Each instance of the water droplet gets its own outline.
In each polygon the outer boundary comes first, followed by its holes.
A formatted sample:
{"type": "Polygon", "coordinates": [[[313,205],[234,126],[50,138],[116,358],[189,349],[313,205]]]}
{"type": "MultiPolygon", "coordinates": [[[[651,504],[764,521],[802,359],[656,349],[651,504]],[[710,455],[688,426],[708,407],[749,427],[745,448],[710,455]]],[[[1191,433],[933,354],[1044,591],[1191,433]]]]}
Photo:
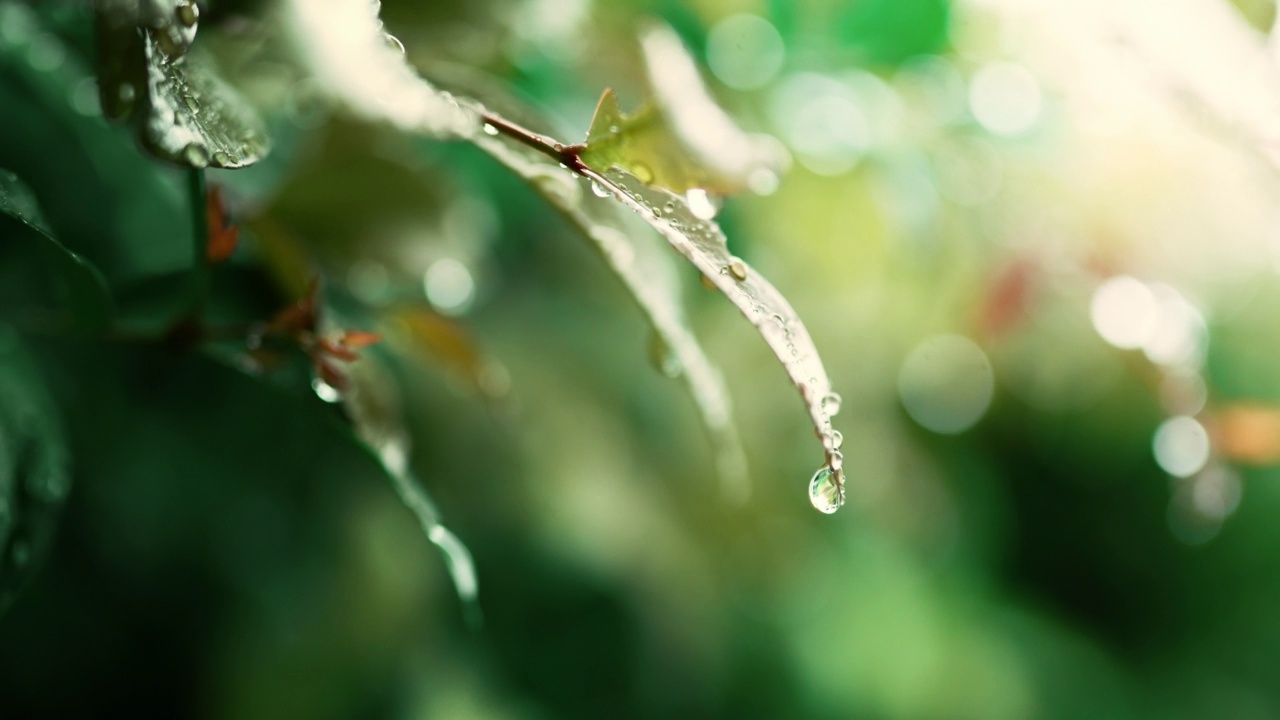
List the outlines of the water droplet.
{"type": "Polygon", "coordinates": [[[617,135],[622,131],[618,125],[611,125],[609,128],[609,133],[612,135],[617,135]]]}
{"type": "Polygon", "coordinates": [[[633,175],[641,182],[647,184],[652,182],[654,178],[653,172],[650,167],[643,163],[635,163],[631,170],[633,175]]]}
{"type": "Polygon", "coordinates": [[[208,150],[198,143],[192,143],[187,145],[183,152],[184,159],[192,166],[198,168],[204,168],[208,163],[209,159],[208,150]]]}
{"type": "Polygon", "coordinates": [[[183,98],[184,103],[189,111],[194,115],[200,113],[200,107],[195,98],[189,95],[185,95],[183,98]]]}
{"type": "Polygon", "coordinates": [[[659,218],[663,217],[663,212],[661,208],[655,206],[650,209],[655,218],[659,218]]]}
{"type": "Polygon", "coordinates": [[[312,388],[316,395],[323,401],[327,403],[337,403],[341,398],[340,391],[317,376],[312,382],[312,388]]]}
{"type": "Polygon", "coordinates": [[[814,508],[825,514],[831,514],[837,511],[844,503],[844,492],[840,481],[839,473],[828,466],[823,466],[812,478],[809,485],[809,495],[810,501],[814,508]]]}
{"type": "Polygon", "coordinates": [[[389,33],[384,33],[383,37],[384,41],[387,45],[401,54],[405,54],[406,50],[402,42],[395,36],[389,33]]]}
{"type": "Polygon", "coordinates": [[[831,445],[833,449],[839,449],[843,443],[843,436],[841,432],[833,429],[830,432],[829,436],[831,445]]]}
{"type": "Polygon", "coordinates": [[[500,133],[496,126],[486,122],[482,127],[483,132],[487,135],[496,136],[500,133]]]}
{"type": "Polygon", "coordinates": [[[610,196],[609,190],[599,183],[593,180],[590,185],[592,191],[597,197],[606,198],[610,196]]]}
{"type": "MultiPolygon", "coordinates": [[[[835,416],[840,412],[842,400],[841,396],[835,392],[830,392],[821,399],[821,408],[830,416],[835,416]]],[[[812,383],[817,379],[811,379],[812,383]]]]}
{"type": "Polygon", "coordinates": [[[659,334],[654,333],[650,337],[648,352],[650,363],[663,376],[674,379],[681,374],[682,368],[679,360],[664,340],[659,334]]]}
{"type": "Polygon", "coordinates": [[[128,105],[132,103],[136,96],[136,91],[133,85],[129,83],[122,83],[117,89],[117,97],[122,104],[128,105]]]}
{"type": "Polygon", "coordinates": [[[223,151],[216,151],[213,155],[213,161],[216,166],[222,167],[226,167],[232,164],[232,159],[229,154],[223,151]]]}
{"type": "Polygon", "coordinates": [[[175,13],[178,20],[181,24],[189,28],[194,27],[198,21],[199,15],[199,10],[194,0],[184,0],[175,7],[175,13]]]}
{"type": "Polygon", "coordinates": [[[740,281],[746,281],[748,274],[748,270],[746,264],[740,259],[735,257],[730,262],[727,267],[730,274],[736,279],[740,281]]]}

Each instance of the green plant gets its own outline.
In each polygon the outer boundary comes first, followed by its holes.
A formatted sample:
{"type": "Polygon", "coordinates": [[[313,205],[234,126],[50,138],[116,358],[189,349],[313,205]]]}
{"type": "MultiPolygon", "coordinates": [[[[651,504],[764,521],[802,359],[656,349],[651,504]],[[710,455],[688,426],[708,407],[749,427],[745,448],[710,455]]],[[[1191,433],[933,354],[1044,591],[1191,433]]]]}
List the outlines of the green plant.
{"type": "MultiPolygon", "coordinates": [[[[331,169],[309,186],[308,171],[285,162],[241,186],[231,174],[223,179],[253,246],[234,258],[239,231],[226,220],[222,192],[208,187],[206,169],[244,169],[266,158],[272,143],[269,117],[286,108],[248,101],[239,88],[302,86],[291,110],[316,130],[301,135],[334,151],[318,153],[319,162],[368,163],[389,178],[381,210],[438,220],[443,204],[411,169],[386,160],[385,141],[413,153],[419,140],[469,143],[522,179],[581,232],[627,289],[652,326],[654,353],[663,372],[682,378],[708,430],[727,498],[745,499],[747,468],[727,389],[683,317],[680,269],[655,232],[758,330],[798,391],[825,458],[809,489],[815,508],[832,513],[844,502],[841,435],[830,423],[840,404],[809,334],[783,295],[731,251],[715,218],[715,199],[751,186],[764,190],[775,181],[785,155],[766,139],[742,132],[711,99],[678,36],[662,23],[643,27],[639,44],[655,102],[633,116],[622,112],[612,91],[604,91],[582,144],[564,144],[543,133],[544,120],[472,73],[442,70],[450,91],[421,78],[406,62],[402,45],[383,30],[376,1],[262,3],[246,14],[217,14],[209,24],[194,0],[100,0],[94,4],[97,90],[104,117],[130,128],[147,154],[178,169],[139,173],[159,196],[176,173],[183,174],[191,239],[158,238],[125,222],[118,255],[150,255],[155,241],[188,248],[185,269],[127,262],[100,272],[93,259],[59,244],[27,186],[10,172],[0,176],[0,217],[6,242],[3,267],[11,363],[10,437],[20,442],[4,478],[0,592],[14,589],[50,537],[52,519],[70,481],[55,408],[21,347],[33,336],[46,353],[84,355],[75,373],[135,372],[140,363],[157,373],[211,374],[235,386],[238,398],[262,394],[242,410],[302,428],[299,443],[329,441],[356,464],[376,464],[445,555],[458,591],[469,602],[476,596],[475,571],[465,547],[444,525],[410,468],[411,443],[396,401],[395,367],[417,359],[424,344],[484,396],[502,395],[503,378],[459,326],[420,297],[411,300],[383,281],[370,291],[351,279],[367,249],[352,218],[326,214],[326,203],[346,192],[331,169]],[[348,430],[339,430],[322,403],[297,397],[305,388],[340,408],[348,430]]],[[[8,59],[39,90],[65,92],[56,73],[31,60],[52,25],[71,37],[83,37],[85,17],[75,6],[51,9],[0,3],[0,21],[9,33],[8,59]]],[[[73,121],[93,164],[118,173],[123,133],[73,121]]]]}

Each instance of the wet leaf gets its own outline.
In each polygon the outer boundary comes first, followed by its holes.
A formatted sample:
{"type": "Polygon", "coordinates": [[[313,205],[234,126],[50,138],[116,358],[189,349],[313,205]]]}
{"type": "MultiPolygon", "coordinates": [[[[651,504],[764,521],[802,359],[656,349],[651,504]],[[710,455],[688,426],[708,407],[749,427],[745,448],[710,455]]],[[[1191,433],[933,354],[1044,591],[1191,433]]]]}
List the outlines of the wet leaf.
{"type": "Polygon", "coordinates": [[[99,0],[97,5],[98,83],[104,114],[112,120],[133,122],[143,147],[158,158],[184,166],[230,168],[245,167],[264,157],[270,146],[264,126],[254,109],[231,87],[220,79],[212,59],[192,46],[196,29],[195,5],[187,0],[99,0]]]}
{"type": "Polygon", "coordinates": [[[44,381],[18,335],[7,326],[0,326],[0,614],[7,608],[40,565],[51,544],[61,507],[70,489],[70,461],[61,425],[54,406],[44,388],[44,381]]]}
{"type": "Polygon", "coordinates": [[[728,251],[725,235],[716,223],[698,217],[689,206],[684,197],[646,184],[625,170],[616,167],[602,172],[586,167],[582,173],[636,212],[697,268],[701,274],[722,291],[755,327],[778,358],[801,395],[817,435],[822,441],[828,464],[838,470],[842,464],[839,433],[833,430],[830,417],[839,405],[823,364],[805,326],[782,294],[754,269],[728,251]]]}
{"type": "Polygon", "coordinates": [[[44,221],[32,191],[13,173],[0,169],[0,257],[0,305],[17,311],[25,318],[36,322],[66,325],[84,331],[103,330],[110,325],[113,314],[112,300],[101,274],[87,261],[58,242],[44,221]]]}
{"type": "MultiPolygon", "coordinates": [[[[639,303],[665,345],[680,362],[683,376],[713,437],[722,476],[743,478],[745,459],[731,418],[729,398],[718,372],[710,363],[684,321],[677,275],[666,254],[613,215],[608,206],[592,199],[581,178],[592,180],[603,195],[610,195],[635,211],[729,298],[760,332],[800,392],[830,467],[841,469],[840,434],[832,429],[827,407],[836,407],[829,380],[806,329],[784,297],[755,271],[729,253],[721,230],[712,222],[699,218],[682,196],[651,186],[626,169],[593,164],[580,146],[568,146],[527,130],[488,112],[480,104],[442,91],[416,76],[401,57],[391,71],[391,57],[371,49],[382,26],[375,16],[367,18],[355,9],[364,4],[347,0],[339,3],[352,18],[368,25],[358,33],[365,48],[387,66],[387,78],[370,78],[370,84],[382,86],[392,83],[412,89],[412,98],[431,94],[435,100],[419,102],[411,116],[425,134],[470,140],[525,180],[584,232],[639,303]],[[441,117],[427,117],[439,109],[441,117]]],[[[356,87],[338,88],[350,96],[348,105],[360,112],[403,126],[409,124],[390,107],[381,111],[356,87]]],[[[299,0],[289,5],[311,23],[328,25],[299,0]]],[[[606,96],[602,118],[612,116],[617,105],[606,96]]],[[[597,120],[596,129],[609,128],[597,120]]],[[[368,60],[353,55],[349,60],[368,60]]]]}
{"type": "MultiPolygon", "coordinates": [[[[478,598],[478,583],[473,559],[468,549],[441,521],[440,513],[410,466],[411,444],[399,400],[401,394],[390,371],[385,365],[385,357],[373,352],[364,353],[347,367],[342,397],[343,404],[361,441],[377,455],[402,502],[414,515],[427,538],[440,551],[469,625],[477,627],[481,620],[478,598]]],[[[357,343],[377,339],[368,333],[347,333],[350,342],[357,343]]]]}
{"type": "Polygon", "coordinates": [[[643,232],[636,233],[612,205],[584,189],[582,180],[543,153],[500,136],[485,134],[475,137],[476,144],[526,181],[583,232],[611,269],[618,276],[642,310],[694,400],[713,445],[717,468],[729,498],[742,499],[749,493],[745,455],[732,415],[731,398],[719,371],[707,357],[685,318],[676,263],[662,245],[643,232]]]}
{"type": "Polygon", "coordinates": [[[624,168],[645,182],[681,192],[691,188],[710,188],[726,191],[728,183],[714,173],[705,170],[687,154],[660,113],[651,105],[631,115],[624,114],[612,89],[606,89],[599,100],[587,136],[581,159],[589,165],[600,167],[618,166],[624,168]]]}

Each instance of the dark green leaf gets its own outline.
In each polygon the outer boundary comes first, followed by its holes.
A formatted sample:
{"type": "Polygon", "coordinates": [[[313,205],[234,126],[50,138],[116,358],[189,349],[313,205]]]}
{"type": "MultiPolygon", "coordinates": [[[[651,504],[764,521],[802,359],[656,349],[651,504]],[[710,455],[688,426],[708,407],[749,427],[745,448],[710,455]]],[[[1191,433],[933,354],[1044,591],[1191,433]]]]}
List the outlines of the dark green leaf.
{"type": "Polygon", "coordinates": [[[69,459],[62,430],[52,403],[44,390],[43,380],[16,333],[0,324],[0,614],[6,609],[29,579],[49,548],[62,503],[70,488],[69,459]]]}
{"type": "Polygon", "coordinates": [[[85,259],[69,250],[56,240],[41,216],[34,194],[15,174],[0,168],[0,273],[0,306],[20,314],[25,319],[57,325],[65,325],[88,331],[104,329],[110,324],[113,312],[111,299],[100,273],[85,259]]]}

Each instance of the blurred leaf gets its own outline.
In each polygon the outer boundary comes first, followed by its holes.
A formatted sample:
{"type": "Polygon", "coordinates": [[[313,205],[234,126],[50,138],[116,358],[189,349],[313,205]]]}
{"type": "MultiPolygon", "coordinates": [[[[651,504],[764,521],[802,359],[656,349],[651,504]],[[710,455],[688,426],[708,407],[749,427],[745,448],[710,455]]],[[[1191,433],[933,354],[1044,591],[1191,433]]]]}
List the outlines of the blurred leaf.
{"type": "Polygon", "coordinates": [[[70,489],[69,458],[60,424],[53,405],[44,389],[44,382],[18,335],[8,327],[0,325],[0,614],[7,608],[38,566],[51,544],[60,508],[70,489]]]}
{"type": "Polygon", "coordinates": [[[461,378],[485,398],[496,399],[506,394],[509,382],[504,368],[485,354],[465,327],[427,307],[406,305],[389,309],[385,314],[393,339],[402,346],[407,345],[415,352],[428,354],[453,374],[461,378]]]}
{"type": "MultiPolygon", "coordinates": [[[[693,169],[693,173],[682,183],[653,182],[678,193],[697,187],[724,194],[736,191],[777,174],[788,162],[787,151],[774,137],[760,134],[748,134],[721,107],[710,93],[691,54],[674,30],[664,23],[653,21],[644,24],[639,37],[649,87],[662,118],[661,127],[671,142],[648,149],[662,155],[677,155],[679,164],[693,169]]],[[[622,166],[642,178],[632,167],[622,166]]],[[[636,157],[637,162],[644,163],[644,157],[636,157]]]]}
{"type": "Polygon", "coordinates": [[[207,258],[209,262],[214,264],[223,262],[230,258],[237,248],[239,240],[239,228],[227,221],[225,204],[219,186],[210,186],[206,198],[206,213],[208,220],[208,233],[209,241],[207,249],[207,258]]]}
{"type": "Polygon", "coordinates": [[[101,330],[109,326],[113,314],[111,297],[99,272],[82,257],[70,251],[55,239],[42,218],[36,199],[30,189],[13,173],[0,168],[0,238],[5,242],[0,251],[5,258],[0,271],[0,304],[30,315],[52,312],[56,319],[59,309],[64,308],[69,316],[66,321],[75,328],[88,331],[101,330]]]}
{"type": "Polygon", "coordinates": [[[265,127],[254,109],[233,89],[219,78],[211,58],[190,47],[195,36],[198,13],[190,0],[149,1],[99,0],[97,8],[98,60],[98,86],[105,116],[118,122],[133,119],[143,146],[157,158],[192,167],[236,168],[252,164],[266,155],[269,147],[265,127]]]}

